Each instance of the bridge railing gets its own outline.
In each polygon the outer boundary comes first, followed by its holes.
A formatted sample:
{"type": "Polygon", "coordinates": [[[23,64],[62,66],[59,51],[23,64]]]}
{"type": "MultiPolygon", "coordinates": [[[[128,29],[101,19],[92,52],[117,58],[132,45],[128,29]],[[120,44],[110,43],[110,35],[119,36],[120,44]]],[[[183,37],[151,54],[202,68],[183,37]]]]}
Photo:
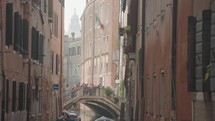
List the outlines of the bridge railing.
{"type": "Polygon", "coordinates": [[[106,96],[103,90],[103,87],[99,87],[100,86],[96,87],[80,87],[76,89],[72,90],[71,89],[70,95],[65,96],[64,99],[64,104],[67,104],[80,97],[85,96],[98,96],[103,97],[109,100],[118,105],[119,105],[118,101],[116,101],[116,95],[112,94],[110,96],[106,96]]]}

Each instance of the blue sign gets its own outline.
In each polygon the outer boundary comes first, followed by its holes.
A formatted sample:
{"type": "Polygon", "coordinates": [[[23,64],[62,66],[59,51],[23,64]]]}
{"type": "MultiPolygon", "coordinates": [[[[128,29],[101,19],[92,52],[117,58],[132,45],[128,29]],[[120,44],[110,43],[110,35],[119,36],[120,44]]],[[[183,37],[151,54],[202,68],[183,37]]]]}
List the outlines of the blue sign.
{"type": "Polygon", "coordinates": [[[59,90],[59,84],[53,84],[53,90],[59,90]]]}

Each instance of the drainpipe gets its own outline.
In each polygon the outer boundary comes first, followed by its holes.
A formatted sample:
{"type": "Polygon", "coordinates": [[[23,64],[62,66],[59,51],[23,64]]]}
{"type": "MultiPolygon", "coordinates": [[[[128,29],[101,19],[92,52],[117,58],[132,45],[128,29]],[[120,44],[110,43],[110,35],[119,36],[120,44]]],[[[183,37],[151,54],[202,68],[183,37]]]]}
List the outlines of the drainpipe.
{"type": "Polygon", "coordinates": [[[93,21],[93,29],[92,27],[93,31],[93,35],[92,46],[92,64],[91,62],[92,68],[92,84],[94,84],[94,79],[93,81],[94,77],[94,51],[95,37],[95,16],[94,18],[95,14],[95,1],[93,1],[93,15],[92,13],[93,21]]]}
{"type": "Polygon", "coordinates": [[[30,119],[31,111],[31,94],[32,96],[31,91],[31,59],[29,55],[28,64],[28,80],[27,91],[28,89],[27,94],[27,121],[31,120],[30,119]]]}
{"type": "MultiPolygon", "coordinates": [[[[3,14],[2,16],[3,10],[3,4],[4,6],[3,0],[1,0],[0,3],[1,10],[0,11],[0,32],[1,46],[1,60],[2,58],[1,62],[2,61],[1,65],[2,69],[1,72],[2,70],[1,74],[3,77],[3,79],[4,81],[4,77],[3,74],[4,76],[4,44],[3,39],[4,41],[3,34],[3,25],[2,27],[3,23],[2,25],[3,19],[2,20],[3,16],[2,18],[3,14]]],[[[2,106],[3,102],[2,104],[4,92],[3,90],[4,86],[1,86],[0,90],[1,88],[0,92],[2,92],[2,95],[0,95],[1,96],[0,99],[0,120],[4,120],[4,116],[3,115],[5,114],[1,115],[2,114],[2,110],[3,104],[2,106]]],[[[3,81],[2,81],[0,81],[0,85],[3,85],[3,81]]]]}
{"type": "MultiPolygon", "coordinates": [[[[142,55],[141,60],[143,60],[139,63],[142,63],[140,68],[141,69],[140,71],[141,77],[140,81],[141,79],[141,100],[142,106],[141,111],[142,115],[146,114],[144,113],[145,111],[145,104],[144,89],[144,66],[145,68],[144,64],[145,48],[145,8],[146,0],[143,0],[142,3],[142,55]]],[[[144,118],[142,120],[144,121],[144,118]]],[[[145,116],[141,116],[143,117],[145,116]]]]}
{"type": "MultiPolygon", "coordinates": [[[[172,52],[171,67],[171,99],[170,97],[171,103],[171,112],[176,110],[176,60],[177,62],[176,58],[177,44],[177,10],[178,0],[173,0],[173,7],[172,22],[172,52]]],[[[176,119],[176,116],[175,115],[171,115],[172,120],[173,119],[176,119]]]]}
{"type": "Polygon", "coordinates": [[[63,72],[62,74],[63,69],[62,65],[63,57],[62,42],[63,42],[63,27],[62,29],[63,25],[63,21],[62,23],[63,19],[63,15],[62,17],[63,13],[63,9],[62,4],[61,2],[61,33],[60,48],[60,54],[61,54],[60,58],[61,56],[60,60],[61,58],[60,63],[60,108],[59,106],[60,110],[61,113],[63,109],[62,105],[63,107],[62,93],[62,87],[63,87],[62,83],[63,85],[62,81],[63,77],[62,79],[63,74],[62,76],[63,72]]]}

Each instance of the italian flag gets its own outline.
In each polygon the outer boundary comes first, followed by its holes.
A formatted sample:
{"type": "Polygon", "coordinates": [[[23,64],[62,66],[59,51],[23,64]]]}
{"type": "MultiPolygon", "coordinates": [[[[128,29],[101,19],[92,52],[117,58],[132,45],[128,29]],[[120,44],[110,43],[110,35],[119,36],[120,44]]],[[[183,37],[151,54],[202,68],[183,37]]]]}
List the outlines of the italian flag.
{"type": "Polygon", "coordinates": [[[95,17],[96,21],[96,24],[101,28],[99,29],[103,29],[104,26],[103,25],[101,22],[100,18],[96,15],[96,19],[95,17]]]}

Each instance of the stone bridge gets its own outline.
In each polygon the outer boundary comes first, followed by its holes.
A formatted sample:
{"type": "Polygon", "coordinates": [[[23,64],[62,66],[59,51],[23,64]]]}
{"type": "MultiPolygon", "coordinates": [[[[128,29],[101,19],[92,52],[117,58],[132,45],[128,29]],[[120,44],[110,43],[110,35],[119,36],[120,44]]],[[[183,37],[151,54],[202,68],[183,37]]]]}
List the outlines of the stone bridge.
{"type": "Polygon", "coordinates": [[[108,96],[105,95],[102,88],[98,87],[84,88],[80,87],[80,88],[71,91],[70,96],[66,96],[66,98],[64,98],[64,109],[71,110],[80,110],[80,103],[81,103],[87,106],[92,109],[95,113],[101,113],[101,115],[106,114],[106,116],[107,116],[116,120],[119,118],[120,112],[120,103],[116,100],[116,96],[112,95],[108,96]]]}

